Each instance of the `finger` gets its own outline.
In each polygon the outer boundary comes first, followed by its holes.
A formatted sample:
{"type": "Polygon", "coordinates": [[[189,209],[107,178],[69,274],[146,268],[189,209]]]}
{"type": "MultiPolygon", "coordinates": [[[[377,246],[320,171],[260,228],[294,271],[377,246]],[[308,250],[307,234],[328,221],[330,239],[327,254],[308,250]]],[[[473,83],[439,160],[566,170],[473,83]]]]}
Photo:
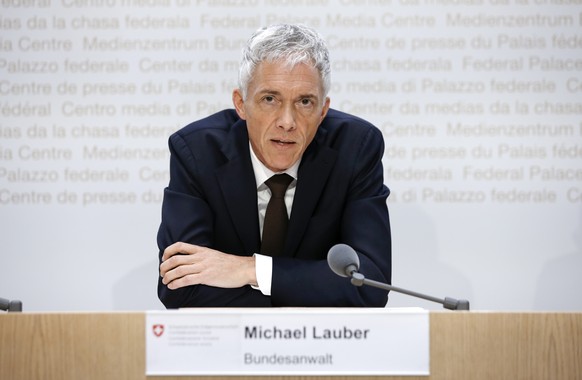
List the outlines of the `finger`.
{"type": "Polygon", "coordinates": [[[184,245],[185,244],[181,242],[177,242],[167,247],[166,248],[162,256],[162,262],[166,261],[167,260],[171,257],[179,253],[184,249],[185,249],[184,245]]]}
{"type": "Polygon", "coordinates": [[[177,261],[169,260],[170,259],[167,260],[162,262],[159,267],[160,275],[161,277],[165,277],[167,273],[173,269],[178,265],[176,262],[177,261]]]}
{"type": "Polygon", "coordinates": [[[198,284],[197,278],[197,274],[189,274],[189,275],[182,277],[176,279],[168,283],[167,286],[170,290],[173,290],[181,288],[192,285],[194,285],[198,284]]]}
{"type": "Polygon", "coordinates": [[[177,242],[167,247],[166,248],[162,256],[162,262],[177,254],[191,254],[195,253],[197,246],[190,244],[182,242],[177,242]]]}
{"type": "Polygon", "coordinates": [[[182,266],[186,266],[196,263],[194,255],[190,255],[178,254],[179,255],[172,256],[168,258],[160,264],[160,275],[163,277],[169,272],[178,268],[182,266]]]}
{"type": "Polygon", "coordinates": [[[190,273],[190,274],[177,278],[176,278],[168,283],[167,286],[170,290],[172,290],[192,285],[196,285],[201,284],[200,279],[200,274],[196,273],[190,273]]]}
{"type": "Polygon", "coordinates": [[[172,268],[166,271],[162,276],[162,283],[166,285],[177,279],[184,277],[188,275],[198,273],[196,266],[192,264],[182,264],[184,265],[179,265],[172,268]]]}

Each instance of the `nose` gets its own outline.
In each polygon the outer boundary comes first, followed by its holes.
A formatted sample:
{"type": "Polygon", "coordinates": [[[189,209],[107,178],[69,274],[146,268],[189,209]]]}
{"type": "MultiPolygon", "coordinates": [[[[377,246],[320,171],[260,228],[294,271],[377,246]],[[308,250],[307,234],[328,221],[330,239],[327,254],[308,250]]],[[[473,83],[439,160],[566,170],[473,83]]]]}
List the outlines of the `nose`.
{"type": "Polygon", "coordinates": [[[282,109],[278,119],[278,127],[282,129],[287,132],[293,131],[296,127],[295,116],[295,111],[292,106],[285,106],[287,107],[282,107],[282,109]]]}

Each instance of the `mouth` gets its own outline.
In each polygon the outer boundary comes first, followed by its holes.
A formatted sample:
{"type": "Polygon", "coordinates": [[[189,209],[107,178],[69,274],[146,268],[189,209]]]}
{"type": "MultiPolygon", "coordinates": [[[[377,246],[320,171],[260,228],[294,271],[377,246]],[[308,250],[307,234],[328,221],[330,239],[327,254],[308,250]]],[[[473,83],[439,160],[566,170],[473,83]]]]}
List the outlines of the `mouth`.
{"type": "Polygon", "coordinates": [[[295,142],[290,140],[278,139],[271,139],[270,141],[277,145],[282,146],[289,146],[295,144],[295,142]]]}

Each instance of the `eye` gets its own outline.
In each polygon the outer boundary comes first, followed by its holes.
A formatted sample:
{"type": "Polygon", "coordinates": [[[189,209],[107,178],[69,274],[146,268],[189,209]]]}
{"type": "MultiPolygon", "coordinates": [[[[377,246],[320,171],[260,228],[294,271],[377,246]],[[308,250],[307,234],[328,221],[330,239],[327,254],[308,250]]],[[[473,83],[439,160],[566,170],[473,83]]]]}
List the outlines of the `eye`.
{"type": "Polygon", "coordinates": [[[263,97],[263,101],[267,103],[273,103],[275,101],[275,97],[271,95],[265,95],[267,96],[263,97]]]}
{"type": "Polygon", "coordinates": [[[300,100],[300,104],[303,106],[309,106],[313,105],[313,100],[310,98],[303,98],[300,100]]]}

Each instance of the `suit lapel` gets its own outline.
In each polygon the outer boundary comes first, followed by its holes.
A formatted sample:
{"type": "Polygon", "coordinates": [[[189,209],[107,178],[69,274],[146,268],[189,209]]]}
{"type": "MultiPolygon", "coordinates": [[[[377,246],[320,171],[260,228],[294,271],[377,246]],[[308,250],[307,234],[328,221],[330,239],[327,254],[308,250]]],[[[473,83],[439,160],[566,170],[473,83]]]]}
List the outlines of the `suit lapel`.
{"type": "Polygon", "coordinates": [[[286,244],[284,252],[284,256],[294,256],[302,239],[311,217],[324,189],[326,183],[337,157],[337,152],[325,146],[320,146],[314,141],[307,151],[304,153],[298,174],[298,181],[293,204],[286,244]]]}
{"type": "Polygon", "coordinates": [[[258,219],[256,183],[250,157],[247,131],[244,121],[239,121],[233,125],[222,150],[227,160],[225,164],[217,169],[216,176],[222,192],[224,201],[230,214],[234,226],[246,252],[249,253],[258,252],[260,245],[260,239],[258,219]]]}

